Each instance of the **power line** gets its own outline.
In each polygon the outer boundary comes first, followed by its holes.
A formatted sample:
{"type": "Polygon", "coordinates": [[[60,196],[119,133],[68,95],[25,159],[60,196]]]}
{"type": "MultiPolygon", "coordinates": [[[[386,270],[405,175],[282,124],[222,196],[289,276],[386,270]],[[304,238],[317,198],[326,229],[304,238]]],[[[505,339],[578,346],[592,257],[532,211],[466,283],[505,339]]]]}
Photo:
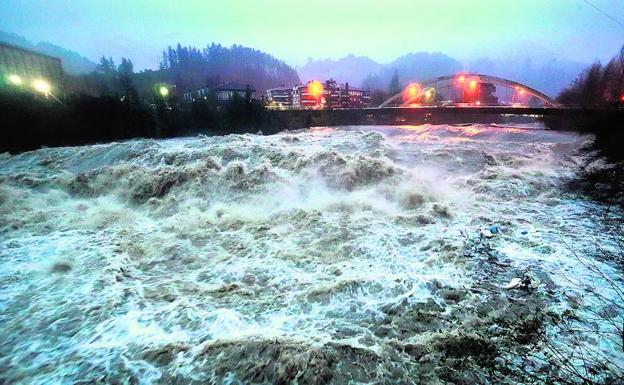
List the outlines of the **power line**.
{"type": "Polygon", "coordinates": [[[583,0],[584,2],[599,12],[613,21],[619,25],[624,28],[624,24],[618,20],[601,9],[587,0],[583,0]]]}

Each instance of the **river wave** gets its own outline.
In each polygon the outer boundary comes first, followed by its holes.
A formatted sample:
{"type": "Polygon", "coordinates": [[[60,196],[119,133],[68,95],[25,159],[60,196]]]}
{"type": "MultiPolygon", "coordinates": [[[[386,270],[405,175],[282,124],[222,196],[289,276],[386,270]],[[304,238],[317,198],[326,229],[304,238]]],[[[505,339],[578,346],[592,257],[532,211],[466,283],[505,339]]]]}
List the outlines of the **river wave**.
{"type": "MultiPolygon", "coordinates": [[[[7,383],[300,383],[414,383],[416,376],[430,383],[495,383],[487,369],[500,364],[501,348],[475,331],[495,326],[514,328],[538,312],[563,312],[582,303],[582,289],[565,278],[586,279],[587,272],[569,250],[589,250],[596,241],[608,248],[610,240],[600,219],[604,208],[566,191],[564,185],[575,176],[579,148],[592,138],[534,127],[425,125],[394,127],[322,127],[268,136],[235,135],[164,140],[141,140],[80,147],[43,149],[14,156],[0,155],[0,379],[7,383]],[[531,292],[504,288],[511,279],[529,274],[538,284],[531,292]],[[458,375],[456,365],[467,356],[472,361],[458,375]]],[[[598,348],[620,361],[616,346],[607,341],[598,348]]]]}

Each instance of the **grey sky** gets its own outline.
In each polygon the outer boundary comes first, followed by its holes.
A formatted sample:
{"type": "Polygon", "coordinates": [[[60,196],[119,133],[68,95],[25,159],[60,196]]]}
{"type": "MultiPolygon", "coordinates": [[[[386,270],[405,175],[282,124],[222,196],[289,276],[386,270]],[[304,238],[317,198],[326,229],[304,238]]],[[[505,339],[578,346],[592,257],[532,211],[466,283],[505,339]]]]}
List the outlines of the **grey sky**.
{"type": "MultiPolygon", "coordinates": [[[[624,41],[624,28],[600,13],[581,0],[489,0],[474,1],[442,0],[399,1],[333,0],[300,1],[290,0],[180,0],[176,1],[116,0],[3,0],[0,9],[1,30],[22,35],[35,42],[48,41],[76,51],[95,61],[102,54],[116,58],[123,56],[131,58],[138,68],[156,67],[159,52],[169,44],[181,43],[202,46],[213,41],[228,45],[236,43],[263,50],[294,65],[302,64],[309,58],[341,57],[348,54],[365,55],[381,62],[387,62],[407,52],[422,51],[439,51],[464,60],[485,56],[497,57],[530,56],[537,58],[548,56],[585,62],[604,60],[615,54],[624,41]]],[[[624,0],[590,0],[617,20],[624,21],[624,0]]]]}

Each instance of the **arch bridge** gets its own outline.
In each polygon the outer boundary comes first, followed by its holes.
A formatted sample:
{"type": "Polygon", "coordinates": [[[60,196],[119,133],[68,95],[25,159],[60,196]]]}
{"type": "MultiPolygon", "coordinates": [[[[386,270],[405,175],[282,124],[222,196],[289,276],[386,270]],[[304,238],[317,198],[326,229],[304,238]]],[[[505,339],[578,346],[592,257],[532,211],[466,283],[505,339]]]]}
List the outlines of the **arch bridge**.
{"type": "Polygon", "coordinates": [[[378,108],[393,107],[418,107],[422,106],[437,107],[453,106],[458,107],[493,106],[504,107],[561,107],[556,101],[548,96],[530,87],[514,81],[489,75],[469,73],[458,74],[438,77],[418,83],[409,83],[405,88],[382,103],[378,108]]]}

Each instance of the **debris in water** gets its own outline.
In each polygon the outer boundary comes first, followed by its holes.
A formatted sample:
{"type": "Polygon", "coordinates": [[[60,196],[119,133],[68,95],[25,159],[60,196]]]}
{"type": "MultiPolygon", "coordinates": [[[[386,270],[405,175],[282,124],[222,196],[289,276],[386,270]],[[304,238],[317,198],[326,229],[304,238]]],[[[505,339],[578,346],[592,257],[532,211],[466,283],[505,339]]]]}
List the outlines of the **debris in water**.
{"type": "Polygon", "coordinates": [[[517,288],[525,290],[534,289],[538,288],[540,284],[540,280],[536,277],[528,273],[524,274],[522,278],[512,278],[508,284],[503,287],[505,289],[515,289],[517,288]]]}
{"type": "Polygon", "coordinates": [[[482,237],[489,238],[493,238],[494,236],[494,234],[488,229],[482,229],[480,233],[482,237]]]}
{"type": "Polygon", "coordinates": [[[512,289],[519,288],[522,284],[522,279],[520,278],[513,278],[508,284],[503,287],[505,289],[512,289]]]}

